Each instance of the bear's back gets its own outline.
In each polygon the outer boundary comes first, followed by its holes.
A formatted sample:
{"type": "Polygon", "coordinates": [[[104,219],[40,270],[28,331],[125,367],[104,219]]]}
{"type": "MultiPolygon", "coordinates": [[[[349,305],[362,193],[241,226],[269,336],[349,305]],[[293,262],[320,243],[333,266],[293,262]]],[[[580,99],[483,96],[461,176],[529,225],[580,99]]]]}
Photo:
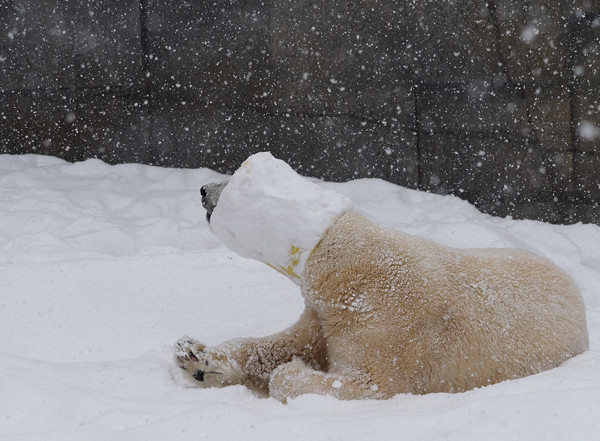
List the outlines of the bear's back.
{"type": "Polygon", "coordinates": [[[348,213],[335,220],[309,259],[304,285],[307,303],[318,310],[329,345],[333,364],[356,369],[367,369],[382,393],[393,395],[399,393],[455,392],[527,375],[554,367],[588,348],[583,302],[577,288],[569,276],[546,259],[520,250],[502,249],[461,250],[448,248],[426,240],[377,226],[355,213],[348,213]]]}

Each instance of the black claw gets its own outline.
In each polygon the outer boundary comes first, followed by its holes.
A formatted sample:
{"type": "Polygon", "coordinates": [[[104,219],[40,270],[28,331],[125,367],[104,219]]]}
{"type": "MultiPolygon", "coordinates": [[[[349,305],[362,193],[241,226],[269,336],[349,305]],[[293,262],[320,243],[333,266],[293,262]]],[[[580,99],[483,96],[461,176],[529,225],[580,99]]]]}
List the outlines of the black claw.
{"type": "Polygon", "coordinates": [[[197,380],[198,381],[203,382],[204,380],[204,376],[205,372],[201,370],[198,370],[194,375],[193,373],[193,378],[197,380]]]}

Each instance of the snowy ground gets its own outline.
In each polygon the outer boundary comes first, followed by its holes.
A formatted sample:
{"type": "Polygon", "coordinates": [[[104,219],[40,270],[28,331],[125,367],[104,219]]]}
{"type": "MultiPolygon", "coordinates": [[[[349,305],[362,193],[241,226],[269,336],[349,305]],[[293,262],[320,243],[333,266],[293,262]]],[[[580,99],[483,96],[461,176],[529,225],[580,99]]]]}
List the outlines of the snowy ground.
{"type": "Polygon", "coordinates": [[[329,397],[303,396],[285,406],[272,399],[258,399],[242,387],[204,390],[188,387],[171,361],[171,344],[185,333],[212,345],[233,337],[266,335],[292,324],[303,309],[300,296],[292,282],[262,264],[242,259],[224,248],[208,230],[197,189],[219,175],[209,170],[175,170],[136,165],[108,166],[97,159],[75,164],[44,156],[0,156],[0,440],[262,440],[422,440],[445,439],[503,440],[600,440],[600,227],[592,225],[555,226],[537,222],[493,218],[482,214],[461,200],[408,190],[379,180],[361,180],[343,184],[322,184],[346,194],[370,217],[387,225],[455,247],[519,247],[543,254],[570,273],[581,288],[586,303],[591,349],[558,368],[530,377],[460,394],[402,395],[387,401],[339,402],[329,397]]]}

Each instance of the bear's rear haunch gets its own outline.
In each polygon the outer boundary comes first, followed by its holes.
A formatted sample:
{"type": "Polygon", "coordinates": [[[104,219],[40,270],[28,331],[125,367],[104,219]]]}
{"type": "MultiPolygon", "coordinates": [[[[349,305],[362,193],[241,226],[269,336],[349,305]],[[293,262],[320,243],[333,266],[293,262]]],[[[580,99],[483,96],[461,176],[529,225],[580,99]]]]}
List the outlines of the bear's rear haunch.
{"type": "Polygon", "coordinates": [[[352,211],[351,203],[339,194],[321,188],[296,174],[292,169],[266,152],[250,157],[226,185],[206,187],[218,189],[210,220],[212,229],[233,251],[269,264],[299,285],[307,307],[297,323],[288,329],[266,338],[242,338],[209,347],[187,337],[175,344],[178,363],[199,387],[219,387],[241,383],[262,395],[274,397],[282,401],[307,393],[331,395],[341,399],[389,398],[400,393],[458,392],[536,373],[556,366],[589,348],[584,307],[578,288],[567,274],[543,257],[516,249],[454,249],[377,225],[352,211]]]}

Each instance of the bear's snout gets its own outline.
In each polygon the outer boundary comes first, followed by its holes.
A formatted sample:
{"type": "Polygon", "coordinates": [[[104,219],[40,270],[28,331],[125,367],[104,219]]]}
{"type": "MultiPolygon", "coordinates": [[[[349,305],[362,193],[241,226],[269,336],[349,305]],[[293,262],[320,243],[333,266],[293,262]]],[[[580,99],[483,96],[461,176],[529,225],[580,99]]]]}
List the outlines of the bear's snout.
{"type": "Polygon", "coordinates": [[[210,223],[210,218],[212,214],[214,207],[211,207],[207,202],[207,194],[206,185],[205,185],[201,187],[200,191],[202,204],[205,210],[207,211],[206,216],[207,222],[210,223]]]}
{"type": "Polygon", "coordinates": [[[218,202],[219,197],[223,189],[227,184],[228,181],[217,183],[209,183],[202,186],[200,190],[201,198],[203,207],[207,212],[206,217],[208,222],[210,223],[210,219],[213,212],[218,202]]]}

